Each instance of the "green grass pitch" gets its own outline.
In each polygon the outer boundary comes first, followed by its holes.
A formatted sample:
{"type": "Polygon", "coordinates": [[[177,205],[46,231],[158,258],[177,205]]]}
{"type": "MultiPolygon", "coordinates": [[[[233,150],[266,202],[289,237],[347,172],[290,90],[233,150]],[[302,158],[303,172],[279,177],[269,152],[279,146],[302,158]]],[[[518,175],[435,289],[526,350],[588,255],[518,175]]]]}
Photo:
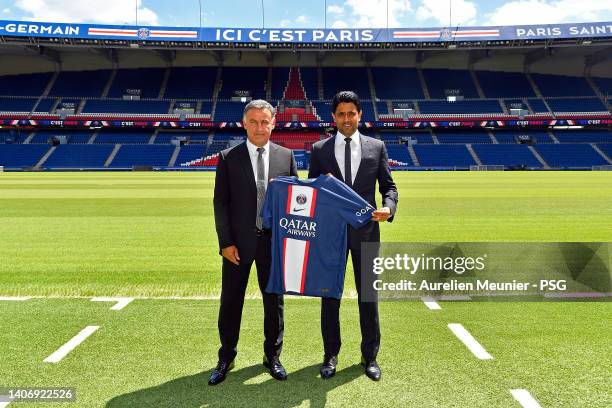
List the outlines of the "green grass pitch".
{"type": "MultiPolygon", "coordinates": [[[[24,302],[0,301],[0,387],[76,386],[78,402],[59,406],[100,407],[210,407],[220,406],[267,407],[378,406],[427,407],[521,407],[510,393],[510,389],[525,389],[545,407],[611,407],[610,372],[612,365],[612,308],[608,302],[441,302],[442,310],[431,311],[421,302],[380,302],[382,341],[379,359],[384,378],[377,384],[364,377],[359,362],[359,323],[351,265],[347,270],[345,296],[341,310],[343,342],[337,376],[326,382],[317,377],[323,351],[319,327],[319,302],[314,299],[287,299],[286,304],[286,334],[282,360],[290,376],[286,383],[273,381],[261,366],[263,313],[253,272],[244,311],[236,370],[218,387],[207,387],[206,380],[216,361],[218,342],[216,324],[220,283],[220,267],[212,208],[214,173],[0,173],[0,296],[36,296],[24,302]],[[460,323],[495,357],[491,360],[479,360],[448,330],[448,323],[460,323]],[[56,365],[42,361],[88,324],[101,327],[56,365]],[[128,296],[138,298],[121,311],[110,311],[111,303],[89,301],[92,296],[128,296]]],[[[382,225],[382,241],[612,241],[612,177],[606,172],[394,172],[401,200],[395,222],[382,225]]],[[[42,406],[38,403],[12,402],[9,407],[42,406]]]]}

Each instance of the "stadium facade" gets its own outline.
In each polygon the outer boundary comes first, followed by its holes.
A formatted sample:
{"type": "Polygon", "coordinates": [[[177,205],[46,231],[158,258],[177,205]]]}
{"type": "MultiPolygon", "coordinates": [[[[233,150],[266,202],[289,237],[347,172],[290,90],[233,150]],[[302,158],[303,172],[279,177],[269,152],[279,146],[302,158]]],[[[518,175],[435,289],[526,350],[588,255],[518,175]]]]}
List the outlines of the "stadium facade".
{"type": "Polygon", "coordinates": [[[409,170],[490,168],[519,169],[598,169],[612,166],[612,22],[531,26],[362,29],[292,29],[149,27],[0,21],[0,165],[6,170],[75,169],[98,170],[151,169],[214,169],[219,150],[245,140],[240,121],[243,105],[252,98],[266,98],[279,108],[273,140],[294,150],[302,167],[307,167],[310,145],[333,132],[329,100],[337,90],[352,89],[363,98],[362,132],[386,141],[392,167],[409,170]]]}

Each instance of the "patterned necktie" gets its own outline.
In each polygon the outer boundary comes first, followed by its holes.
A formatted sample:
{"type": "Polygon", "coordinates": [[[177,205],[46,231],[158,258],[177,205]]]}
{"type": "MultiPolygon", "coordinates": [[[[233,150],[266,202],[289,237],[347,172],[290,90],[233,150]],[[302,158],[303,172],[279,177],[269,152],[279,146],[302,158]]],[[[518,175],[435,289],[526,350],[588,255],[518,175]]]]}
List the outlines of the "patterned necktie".
{"type": "Polygon", "coordinates": [[[256,177],[257,197],[257,205],[256,224],[257,228],[261,230],[263,225],[263,220],[260,215],[263,205],[265,197],[266,186],[265,185],[265,171],[263,155],[265,149],[261,147],[257,148],[258,153],[257,162],[257,173],[256,177]]]}
{"type": "Polygon", "coordinates": [[[352,188],[352,183],[351,160],[351,147],[350,149],[351,138],[346,137],[345,140],[346,144],[345,145],[345,173],[344,171],[345,177],[345,182],[348,186],[352,188]]]}

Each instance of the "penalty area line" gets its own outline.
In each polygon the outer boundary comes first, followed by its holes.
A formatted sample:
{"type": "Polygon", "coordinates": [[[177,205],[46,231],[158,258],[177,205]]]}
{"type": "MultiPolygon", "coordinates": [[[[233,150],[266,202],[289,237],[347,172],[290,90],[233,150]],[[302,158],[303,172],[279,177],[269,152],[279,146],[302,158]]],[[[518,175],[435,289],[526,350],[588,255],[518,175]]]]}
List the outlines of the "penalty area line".
{"type": "Polygon", "coordinates": [[[541,408],[541,406],[537,400],[530,394],[528,390],[524,389],[514,389],[510,391],[515,400],[519,402],[520,405],[524,408],[541,408]]]}
{"type": "Polygon", "coordinates": [[[478,359],[484,360],[488,360],[493,359],[493,356],[489,354],[479,342],[459,323],[451,323],[447,325],[453,333],[478,359]]]}
{"type": "Polygon", "coordinates": [[[134,300],[134,298],[126,297],[95,297],[90,300],[96,302],[116,302],[116,304],[110,308],[112,309],[110,310],[114,310],[116,311],[121,310],[134,300]]]}
{"type": "Polygon", "coordinates": [[[44,362],[55,363],[60,361],[74,349],[84,341],[96,331],[98,330],[100,326],[88,326],[82,330],[75,336],[44,360],[44,362]]]}

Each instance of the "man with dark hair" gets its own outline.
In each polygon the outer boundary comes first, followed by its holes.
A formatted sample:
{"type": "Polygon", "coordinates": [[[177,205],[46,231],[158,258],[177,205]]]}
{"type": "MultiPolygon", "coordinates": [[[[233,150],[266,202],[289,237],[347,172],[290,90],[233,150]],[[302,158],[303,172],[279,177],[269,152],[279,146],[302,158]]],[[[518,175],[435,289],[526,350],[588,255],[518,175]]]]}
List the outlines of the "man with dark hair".
{"type": "MultiPolygon", "coordinates": [[[[379,222],[392,221],[395,213],[398,199],[398,193],[390,172],[387,153],[384,143],[379,140],[360,134],[358,128],[362,113],[359,97],[352,91],[343,91],[336,94],[332,101],[332,112],[338,131],[334,137],[315,143],[312,148],[308,177],[313,178],[329,173],[343,181],[363,198],[376,208],[375,191],[377,181],[382,198],[383,206],[375,211],[369,224],[359,229],[348,227],[347,258],[349,250],[352,258],[358,300],[362,340],[361,344],[362,362],[367,376],[376,381],[381,378],[381,371],[376,359],[380,344],[380,331],[376,298],[370,302],[364,302],[362,288],[366,289],[373,278],[373,272],[361,269],[369,266],[362,265],[361,252],[361,242],[380,242],[379,222]]],[[[324,345],[324,360],[320,370],[321,378],[330,378],[336,374],[337,357],[341,345],[339,315],[340,300],[333,298],[323,298],[321,310],[321,326],[324,345]]]]}
{"type": "Polygon", "coordinates": [[[219,242],[220,253],[223,257],[222,272],[222,285],[218,323],[221,346],[218,353],[218,362],[209,379],[209,385],[216,385],[224,380],[228,371],[232,368],[237,349],[243,304],[251,266],[255,261],[259,286],[263,297],[264,315],[264,364],[274,379],[284,380],[288,377],[279,359],[282,346],[284,324],[283,315],[283,296],[264,292],[268,280],[271,262],[271,233],[263,228],[263,221],[260,215],[269,179],[281,176],[297,176],[297,167],[292,151],[269,141],[274,125],[275,108],[264,100],[253,100],[244,107],[243,124],[247,133],[247,141],[219,153],[213,200],[216,230],[219,242]]]}

